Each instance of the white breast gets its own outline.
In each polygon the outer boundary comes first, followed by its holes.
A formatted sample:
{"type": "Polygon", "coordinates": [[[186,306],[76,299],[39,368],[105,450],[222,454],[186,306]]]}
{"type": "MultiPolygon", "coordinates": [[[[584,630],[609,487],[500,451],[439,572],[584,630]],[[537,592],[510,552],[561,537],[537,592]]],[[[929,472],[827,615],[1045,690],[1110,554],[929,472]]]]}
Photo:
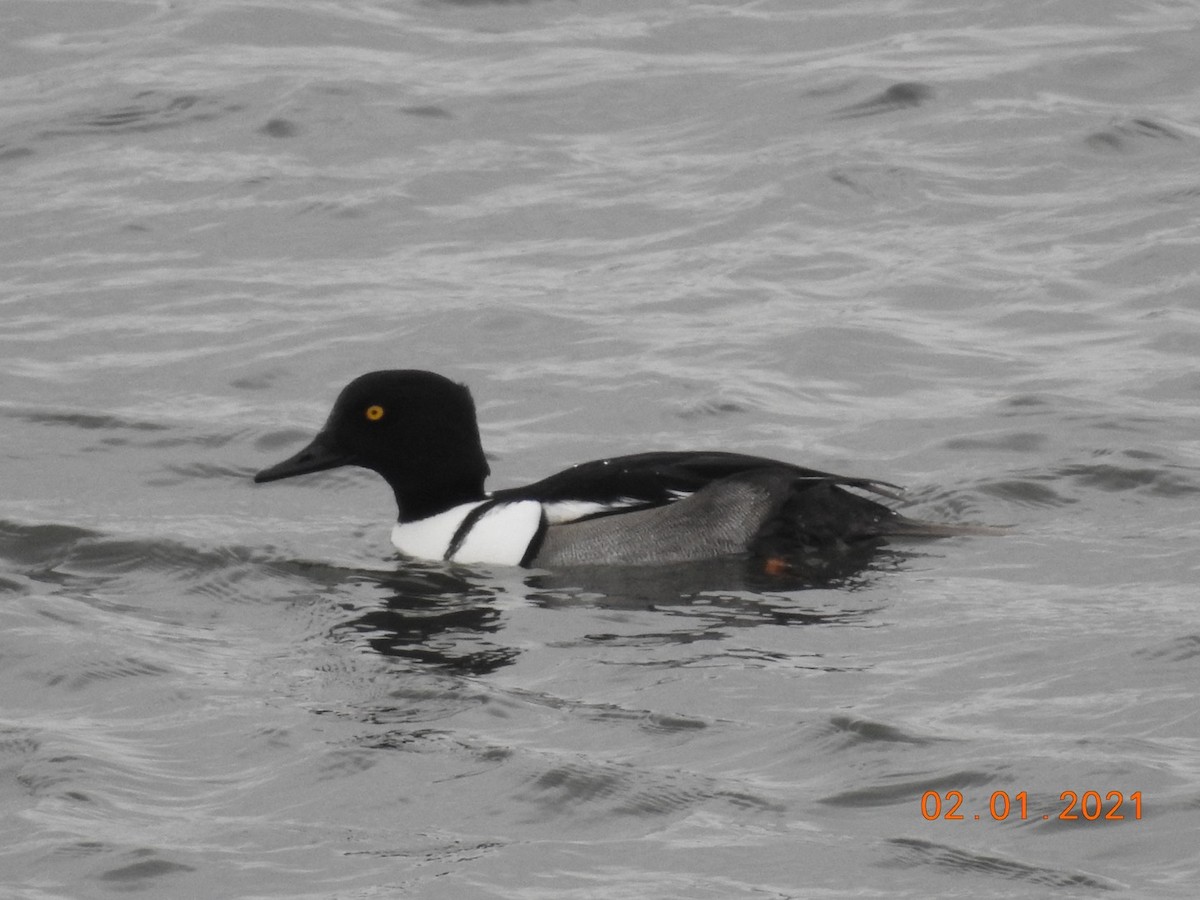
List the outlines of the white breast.
{"type": "MultiPolygon", "coordinates": [[[[519,565],[538,531],[542,520],[542,506],[538,501],[529,500],[499,504],[487,510],[472,525],[449,560],[464,563],[519,565]]],[[[392,542],[400,552],[410,556],[428,559],[447,559],[446,554],[457,532],[468,515],[488,501],[479,501],[458,506],[437,515],[413,522],[395,524],[392,533],[392,542]]]]}
{"type": "Polygon", "coordinates": [[[479,501],[454,507],[442,513],[416,521],[396,524],[393,528],[391,537],[393,545],[401,552],[412,557],[428,559],[442,559],[459,527],[468,514],[477,507],[482,505],[485,501],[479,501]]]}

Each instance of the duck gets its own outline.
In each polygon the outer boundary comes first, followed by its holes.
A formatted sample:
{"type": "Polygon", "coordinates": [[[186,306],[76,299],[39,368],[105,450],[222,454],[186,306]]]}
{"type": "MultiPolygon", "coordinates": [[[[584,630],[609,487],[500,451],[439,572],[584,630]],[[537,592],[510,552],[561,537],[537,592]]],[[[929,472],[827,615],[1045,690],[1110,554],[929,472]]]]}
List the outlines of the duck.
{"type": "Polygon", "coordinates": [[[769,458],[726,451],[653,451],[583,462],[525,486],[487,492],[484,484],[491,472],[481,441],[474,401],[467,386],[429,370],[403,369],[369,372],[354,379],[341,390],[323,427],[301,451],[254,474],[253,482],[261,484],[351,465],[377,472],[392,489],[399,512],[390,539],[401,555],[422,560],[546,569],[575,566],[681,564],[741,555],[776,563],[803,554],[831,554],[880,543],[891,536],[938,537],[991,532],[987,527],[936,523],[907,518],[874,497],[901,500],[898,486],[876,479],[836,475],[769,458]]]}

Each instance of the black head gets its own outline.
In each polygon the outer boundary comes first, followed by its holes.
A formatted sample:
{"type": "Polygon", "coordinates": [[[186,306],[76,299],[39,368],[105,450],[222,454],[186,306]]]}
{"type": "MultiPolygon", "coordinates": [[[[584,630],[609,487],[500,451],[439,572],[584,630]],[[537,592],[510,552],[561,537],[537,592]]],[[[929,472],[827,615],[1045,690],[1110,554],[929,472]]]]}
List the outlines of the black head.
{"type": "Polygon", "coordinates": [[[461,503],[484,498],[483,483],[489,472],[480,441],[473,400],[467,388],[435,373],[418,370],[392,370],[367,373],[343,388],[323,429],[308,446],[287,460],[259,472],[254,481],[267,482],[346,465],[362,466],[378,473],[388,481],[395,493],[402,521],[422,518],[461,503]]]}

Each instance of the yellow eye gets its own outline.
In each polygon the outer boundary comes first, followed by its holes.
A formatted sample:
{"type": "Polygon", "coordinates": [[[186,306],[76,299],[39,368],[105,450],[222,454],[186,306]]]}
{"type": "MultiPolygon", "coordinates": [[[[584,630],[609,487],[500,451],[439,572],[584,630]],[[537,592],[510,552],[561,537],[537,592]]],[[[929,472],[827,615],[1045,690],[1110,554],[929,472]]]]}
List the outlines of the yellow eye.
{"type": "Polygon", "coordinates": [[[365,411],[365,417],[370,421],[374,422],[378,421],[383,417],[385,412],[383,407],[379,405],[370,405],[365,411]]]}

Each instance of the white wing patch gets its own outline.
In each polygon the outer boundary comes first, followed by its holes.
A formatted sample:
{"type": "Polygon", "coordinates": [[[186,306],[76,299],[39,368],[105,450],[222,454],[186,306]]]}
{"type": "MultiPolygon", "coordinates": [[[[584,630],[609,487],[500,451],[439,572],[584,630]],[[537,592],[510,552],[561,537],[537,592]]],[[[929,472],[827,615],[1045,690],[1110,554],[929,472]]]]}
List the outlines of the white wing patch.
{"type": "MultiPolygon", "coordinates": [[[[519,565],[537,533],[541,523],[542,505],[536,501],[530,500],[499,504],[483,513],[470,528],[450,560],[454,562],[507,565],[519,565]]],[[[392,543],[400,552],[413,557],[437,560],[445,559],[450,545],[466,517],[477,508],[490,501],[479,501],[458,506],[439,514],[416,521],[396,524],[391,532],[392,543]]]]}
{"type": "Polygon", "coordinates": [[[553,525],[569,523],[589,516],[634,506],[644,505],[645,501],[629,497],[622,497],[606,502],[579,500],[566,500],[543,503],[542,506],[549,524],[553,525]]]}

